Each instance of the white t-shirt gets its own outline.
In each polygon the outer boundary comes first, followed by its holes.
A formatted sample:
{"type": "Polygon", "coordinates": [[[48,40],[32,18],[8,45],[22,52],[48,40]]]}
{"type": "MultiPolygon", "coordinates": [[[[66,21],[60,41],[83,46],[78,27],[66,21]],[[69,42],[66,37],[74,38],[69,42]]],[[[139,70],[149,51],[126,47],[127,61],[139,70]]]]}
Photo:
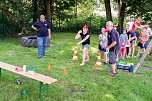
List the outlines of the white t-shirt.
{"type": "Polygon", "coordinates": [[[133,29],[132,28],[132,24],[133,26],[134,22],[127,22],[127,23],[129,26],[129,30],[133,29]]]}
{"type": "Polygon", "coordinates": [[[107,36],[104,34],[100,34],[99,36],[100,40],[101,38],[100,45],[103,47],[107,46],[108,40],[107,36]]]}

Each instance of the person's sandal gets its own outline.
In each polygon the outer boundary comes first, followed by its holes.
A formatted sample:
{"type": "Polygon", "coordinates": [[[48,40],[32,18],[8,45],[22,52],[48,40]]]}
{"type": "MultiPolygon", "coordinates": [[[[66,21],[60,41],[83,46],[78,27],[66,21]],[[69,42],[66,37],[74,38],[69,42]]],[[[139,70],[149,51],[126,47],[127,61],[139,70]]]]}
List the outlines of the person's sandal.
{"type": "Polygon", "coordinates": [[[118,73],[113,73],[111,70],[108,75],[110,76],[114,76],[118,73]]]}

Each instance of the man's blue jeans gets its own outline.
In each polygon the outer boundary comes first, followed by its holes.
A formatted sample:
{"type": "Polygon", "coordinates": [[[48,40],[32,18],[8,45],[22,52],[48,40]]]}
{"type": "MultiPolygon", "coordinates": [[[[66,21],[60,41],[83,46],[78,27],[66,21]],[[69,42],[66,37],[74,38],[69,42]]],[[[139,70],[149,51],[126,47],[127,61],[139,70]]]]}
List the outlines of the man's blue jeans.
{"type": "Polygon", "coordinates": [[[42,55],[45,55],[46,48],[48,39],[48,36],[44,37],[37,37],[38,47],[38,57],[42,57],[42,55]]]}

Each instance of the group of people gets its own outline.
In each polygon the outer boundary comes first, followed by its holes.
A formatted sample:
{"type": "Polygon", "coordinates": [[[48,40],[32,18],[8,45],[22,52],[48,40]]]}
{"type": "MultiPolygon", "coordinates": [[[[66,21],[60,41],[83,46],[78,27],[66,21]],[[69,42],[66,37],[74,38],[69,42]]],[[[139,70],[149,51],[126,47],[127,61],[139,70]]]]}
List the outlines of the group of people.
{"type": "MultiPolygon", "coordinates": [[[[104,52],[104,62],[107,63],[107,53],[105,52],[109,51],[110,55],[109,60],[110,65],[111,63],[112,68],[112,72],[109,72],[110,75],[115,75],[116,73],[116,68],[117,70],[116,65],[117,55],[119,51],[119,36],[117,32],[113,27],[113,23],[110,21],[109,20],[106,24],[106,29],[104,28],[102,28],[102,33],[103,34],[99,35],[99,50],[104,52]]],[[[89,61],[88,49],[90,44],[90,35],[88,30],[88,26],[85,25],[82,30],[81,30],[76,34],[75,39],[79,39],[81,36],[82,40],[83,41],[81,41],[76,44],[82,44],[82,63],[79,65],[81,66],[85,65],[86,62],[89,61]]]]}
{"type": "MultiPolygon", "coordinates": [[[[112,69],[113,70],[109,72],[109,75],[115,75],[117,74],[117,70],[116,63],[118,60],[118,53],[120,52],[120,59],[129,58],[131,54],[131,58],[134,58],[135,44],[136,46],[137,39],[139,40],[138,45],[138,51],[136,57],[140,56],[140,53],[145,51],[145,50],[147,47],[150,40],[150,36],[152,35],[151,29],[150,29],[149,25],[141,25],[140,23],[142,19],[138,17],[134,23],[133,18],[130,18],[130,21],[126,23],[126,27],[120,35],[119,34],[117,30],[117,26],[113,25],[114,24],[110,21],[106,22],[106,28],[101,28],[101,33],[98,39],[99,43],[98,48],[100,53],[101,51],[104,55],[104,60],[103,64],[106,65],[107,65],[108,61],[108,56],[109,58],[109,64],[111,65],[112,69]],[[141,29],[141,31],[140,36],[137,32],[137,28],[141,29]]],[[[32,27],[37,33],[38,49],[38,59],[43,58],[41,57],[46,56],[45,52],[48,39],[51,38],[51,30],[49,24],[45,19],[45,15],[41,15],[39,21],[33,24],[32,27]]],[[[90,43],[90,34],[88,28],[90,28],[86,25],[76,34],[75,39],[83,38],[82,39],[82,40],[76,44],[78,45],[82,44],[82,63],[79,65],[81,66],[85,65],[85,63],[89,61],[89,57],[88,50],[90,43]]]]}
{"type": "MultiPolygon", "coordinates": [[[[123,59],[126,57],[127,58],[134,58],[135,56],[134,57],[135,48],[137,40],[139,40],[138,45],[138,51],[136,57],[139,57],[141,52],[142,53],[146,51],[145,50],[147,47],[150,40],[150,36],[152,35],[151,29],[150,29],[149,25],[141,25],[140,23],[142,19],[138,17],[134,23],[133,18],[130,18],[130,20],[127,24],[126,22],[126,27],[120,35],[117,30],[117,26],[113,25],[114,24],[110,21],[106,22],[106,28],[101,28],[101,33],[98,38],[99,44],[98,46],[99,52],[102,52],[104,57],[104,61],[103,64],[106,65],[107,65],[108,61],[109,60],[109,64],[111,65],[112,69],[113,70],[109,72],[109,76],[110,74],[112,76],[117,74],[117,70],[116,63],[118,60],[118,55],[120,51],[120,58],[123,59]],[[138,28],[142,30],[141,31],[140,36],[137,31],[138,28]],[[109,59],[108,58],[109,56],[109,59]]],[[[88,26],[85,25],[80,31],[76,34],[75,39],[79,39],[81,36],[82,40],[76,44],[82,44],[82,63],[79,65],[81,66],[85,65],[86,62],[89,61],[88,49],[90,44],[90,35],[88,30],[88,26]]]]}

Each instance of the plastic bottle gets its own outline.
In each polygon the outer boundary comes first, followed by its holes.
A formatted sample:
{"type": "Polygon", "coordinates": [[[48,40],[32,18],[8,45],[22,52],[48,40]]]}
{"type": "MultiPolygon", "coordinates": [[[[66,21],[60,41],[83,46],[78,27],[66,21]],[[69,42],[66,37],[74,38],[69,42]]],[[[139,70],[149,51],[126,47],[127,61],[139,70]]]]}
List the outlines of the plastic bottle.
{"type": "Polygon", "coordinates": [[[23,72],[26,72],[26,65],[23,65],[23,72]]]}

